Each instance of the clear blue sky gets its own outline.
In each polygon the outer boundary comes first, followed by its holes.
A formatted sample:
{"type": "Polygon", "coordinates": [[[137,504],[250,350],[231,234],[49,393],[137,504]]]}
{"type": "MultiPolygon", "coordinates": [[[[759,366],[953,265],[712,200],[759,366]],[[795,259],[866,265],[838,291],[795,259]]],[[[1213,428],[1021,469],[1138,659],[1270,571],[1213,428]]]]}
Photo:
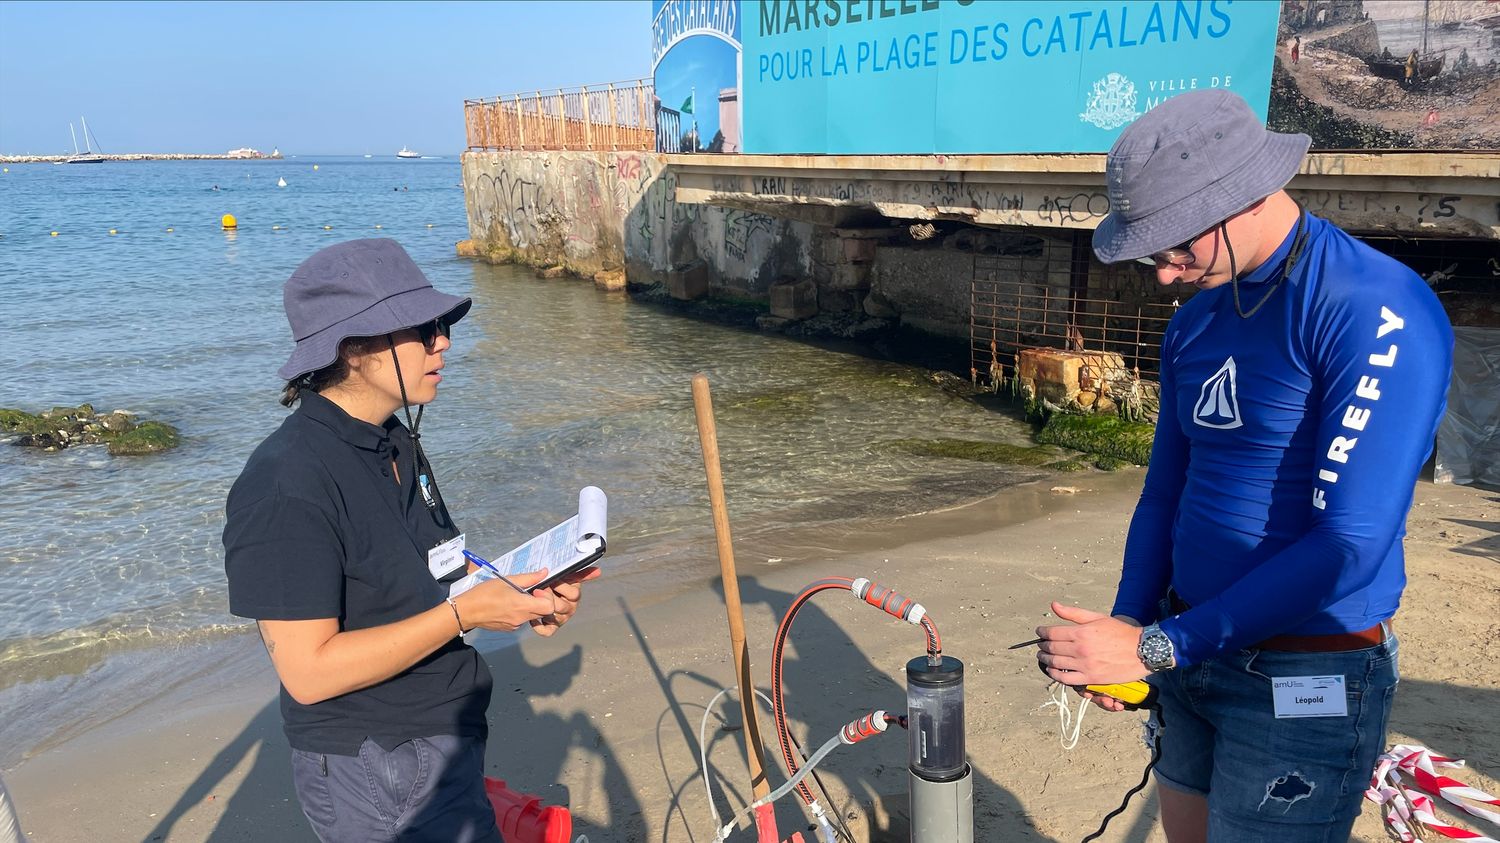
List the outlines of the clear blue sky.
{"type": "Polygon", "coordinates": [[[72,151],[67,125],[83,116],[106,152],[221,152],[243,146],[292,154],[372,153],[388,155],[405,145],[426,154],[454,154],[464,148],[463,99],[639,78],[650,75],[651,12],[648,0],[520,2],[189,2],[43,3],[0,0],[0,154],[54,154],[72,151]]]}

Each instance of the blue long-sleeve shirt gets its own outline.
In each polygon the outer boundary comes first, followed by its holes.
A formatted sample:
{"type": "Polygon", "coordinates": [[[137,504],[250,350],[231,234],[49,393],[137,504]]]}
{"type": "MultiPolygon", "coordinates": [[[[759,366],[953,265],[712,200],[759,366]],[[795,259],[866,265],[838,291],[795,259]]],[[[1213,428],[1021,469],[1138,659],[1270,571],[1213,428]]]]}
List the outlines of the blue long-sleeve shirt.
{"type": "MultiPolygon", "coordinates": [[[[1129,530],[1115,612],[1146,622],[1158,619],[1182,666],[1280,634],[1316,635],[1366,629],[1395,614],[1405,582],[1402,538],[1417,476],[1431,449],[1449,385],[1454,335],[1437,297],[1411,269],[1357,241],[1333,225],[1309,215],[1306,248],[1291,274],[1260,311],[1245,320],[1236,313],[1231,284],[1198,293],[1173,316],[1162,342],[1160,413],[1144,489],[1129,530]],[[1159,617],[1158,606],[1169,584],[1191,608],[1178,616],[1159,617]]],[[[1240,281],[1241,306],[1248,312],[1281,276],[1293,238],[1290,234],[1274,256],[1240,281]]]]}

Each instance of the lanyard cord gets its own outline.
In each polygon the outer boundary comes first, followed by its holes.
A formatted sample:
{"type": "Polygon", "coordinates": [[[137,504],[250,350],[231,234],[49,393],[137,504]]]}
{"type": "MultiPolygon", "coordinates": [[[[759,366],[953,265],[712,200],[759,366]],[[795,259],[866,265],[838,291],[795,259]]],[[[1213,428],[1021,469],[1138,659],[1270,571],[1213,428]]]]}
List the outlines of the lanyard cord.
{"type": "Polygon", "coordinates": [[[420,441],[419,427],[425,407],[420,405],[414,422],[411,414],[400,363],[393,340],[387,335],[402,401],[402,408],[405,415],[412,444],[412,478],[418,485],[426,507],[433,515],[435,521],[441,526],[447,526],[446,522],[451,523],[451,518],[447,517],[446,506],[442,504],[440,492],[434,479],[421,472],[421,465],[427,462],[420,441]]]}
{"type": "Polygon", "coordinates": [[[1235,254],[1224,223],[1221,223],[1221,234],[1227,249],[1231,264],[1231,271],[1233,300],[1237,314],[1243,319],[1249,319],[1265,305],[1285,280],[1291,275],[1305,247],[1310,234],[1310,226],[1306,225],[1307,217],[1305,209],[1298,203],[1299,215],[1291,246],[1282,272],[1258,302],[1247,312],[1242,308],[1239,290],[1235,254]]]}

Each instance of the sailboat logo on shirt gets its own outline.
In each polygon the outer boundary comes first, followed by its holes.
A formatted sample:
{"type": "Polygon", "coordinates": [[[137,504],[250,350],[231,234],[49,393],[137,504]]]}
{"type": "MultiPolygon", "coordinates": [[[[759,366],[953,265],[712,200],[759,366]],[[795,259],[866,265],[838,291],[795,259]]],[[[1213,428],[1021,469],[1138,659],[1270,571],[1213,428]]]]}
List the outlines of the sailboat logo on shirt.
{"type": "Polygon", "coordinates": [[[1216,373],[1205,381],[1193,411],[1193,420],[1197,425],[1218,429],[1236,429],[1243,425],[1237,400],[1236,365],[1233,358],[1229,357],[1216,373]]]}

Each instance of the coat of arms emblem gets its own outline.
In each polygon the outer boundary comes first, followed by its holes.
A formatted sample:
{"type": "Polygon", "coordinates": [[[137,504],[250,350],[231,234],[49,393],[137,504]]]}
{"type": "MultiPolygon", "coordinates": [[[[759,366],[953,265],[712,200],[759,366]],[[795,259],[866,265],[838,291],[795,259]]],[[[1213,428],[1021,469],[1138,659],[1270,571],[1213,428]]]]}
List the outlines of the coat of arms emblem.
{"type": "Polygon", "coordinates": [[[1112,130],[1131,122],[1141,115],[1136,110],[1137,97],[1135,85],[1122,74],[1112,72],[1094,83],[1091,93],[1088,98],[1086,110],[1079,115],[1081,120],[1092,124],[1101,129],[1112,130]]]}

